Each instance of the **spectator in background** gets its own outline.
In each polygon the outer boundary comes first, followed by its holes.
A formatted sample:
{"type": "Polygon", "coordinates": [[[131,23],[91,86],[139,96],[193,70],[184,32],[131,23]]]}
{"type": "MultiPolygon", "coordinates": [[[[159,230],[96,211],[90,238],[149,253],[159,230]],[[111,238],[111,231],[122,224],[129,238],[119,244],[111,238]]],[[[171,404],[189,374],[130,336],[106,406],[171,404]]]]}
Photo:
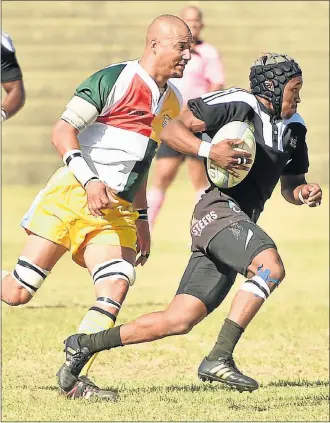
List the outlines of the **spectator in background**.
{"type": "Polygon", "coordinates": [[[25,102],[25,91],[22,77],[22,73],[16,57],[14,45],[10,36],[2,31],[1,44],[1,84],[6,93],[1,105],[1,120],[3,121],[8,119],[17,113],[23,106],[25,102]]]}
{"type": "MultiPolygon", "coordinates": [[[[224,69],[218,53],[214,47],[200,39],[200,33],[204,26],[203,21],[203,15],[201,10],[194,6],[186,6],[181,13],[181,17],[190,28],[193,38],[193,43],[191,51],[191,59],[185,69],[183,79],[170,81],[180,90],[183,97],[184,107],[189,99],[195,98],[199,97],[202,93],[219,90],[224,88],[224,69]]],[[[170,185],[173,181],[181,164],[184,162],[186,155],[175,150],[162,142],[157,153],[155,165],[155,174],[152,186],[148,192],[148,214],[150,230],[152,228],[165,199],[165,194],[170,185]]],[[[202,157],[187,155],[187,160],[189,175],[196,194],[196,203],[201,195],[209,185],[206,175],[202,157]]]]}

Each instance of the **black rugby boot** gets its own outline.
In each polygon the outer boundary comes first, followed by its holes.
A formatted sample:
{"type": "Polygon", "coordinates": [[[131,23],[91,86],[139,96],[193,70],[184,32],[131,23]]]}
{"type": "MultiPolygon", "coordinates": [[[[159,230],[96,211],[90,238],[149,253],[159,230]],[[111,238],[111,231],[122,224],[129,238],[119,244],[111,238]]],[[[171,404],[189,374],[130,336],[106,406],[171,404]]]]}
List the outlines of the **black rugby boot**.
{"type": "Polygon", "coordinates": [[[63,391],[68,392],[74,387],[78,379],[78,377],[82,369],[92,356],[92,355],[87,347],[81,347],[79,340],[81,334],[76,334],[71,336],[64,341],[65,346],[64,351],[66,355],[66,360],[61,367],[57,373],[58,384],[63,391]]]}
{"type": "Polygon", "coordinates": [[[220,357],[216,360],[210,361],[205,357],[199,367],[198,372],[198,377],[203,381],[215,381],[223,383],[241,392],[246,391],[252,392],[254,390],[258,389],[259,385],[257,381],[249,377],[244,375],[236,366],[234,361],[232,357],[228,358],[220,357]]]}

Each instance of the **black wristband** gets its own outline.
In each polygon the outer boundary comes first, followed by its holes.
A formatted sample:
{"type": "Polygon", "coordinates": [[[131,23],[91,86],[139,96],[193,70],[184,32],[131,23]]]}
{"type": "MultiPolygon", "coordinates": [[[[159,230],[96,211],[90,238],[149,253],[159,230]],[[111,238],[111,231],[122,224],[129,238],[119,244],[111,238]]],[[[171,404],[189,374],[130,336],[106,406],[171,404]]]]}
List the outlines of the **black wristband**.
{"type": "Polygon", "coordinates": [[[94,181],[99,181],[99,178],[95,176],[96,177],[92,177],[86,181],[85,185],[84,183],[84,189],[86,187],[89,182],[94,181]]]}
{"type": "Polygon", "coordinates": [[[148,220],[147,208],[145,209],[138,209],[136,210],[139,214],[138,220],[148,220]]]}

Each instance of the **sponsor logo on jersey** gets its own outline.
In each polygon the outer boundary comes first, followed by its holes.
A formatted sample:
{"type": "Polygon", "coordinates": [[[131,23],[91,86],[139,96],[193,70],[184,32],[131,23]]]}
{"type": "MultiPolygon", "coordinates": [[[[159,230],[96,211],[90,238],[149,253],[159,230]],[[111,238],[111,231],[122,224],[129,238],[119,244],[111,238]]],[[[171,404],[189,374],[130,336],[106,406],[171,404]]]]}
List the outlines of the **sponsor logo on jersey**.
{"type": "Polygon", "coordinates": [[[201,236],[203,229],[212,222],[218,218],[218,216],[216,212],[215,211],[211,211],[205,215],[200,219],[198,220],[193,216],[191,224],[191,234],[194,236],[201,236]]]}
{"type": "Polygon", "coordinates": [[[168,124],[171,119],[172,118],[168,115],[166,114],[162,117],[164,117],[163,124],[162,122],[162,127],[165,128],[167,124],[168,124]]]}

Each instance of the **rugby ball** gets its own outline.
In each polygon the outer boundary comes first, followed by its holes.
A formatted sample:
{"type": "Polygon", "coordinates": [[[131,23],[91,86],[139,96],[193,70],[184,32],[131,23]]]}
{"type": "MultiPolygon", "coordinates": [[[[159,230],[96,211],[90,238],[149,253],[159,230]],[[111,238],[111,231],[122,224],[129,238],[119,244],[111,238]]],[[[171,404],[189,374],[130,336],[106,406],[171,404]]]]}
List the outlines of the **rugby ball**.
{"type": "Polygon", "coordinates": [[[210,179],[215,185],[221,188],[229,188],[238,185],[248,174],[254,162],[256,153],[256,144],[254,134],[254,128],[251,122],[232,121],[222,127],[215,135],[212,140],[211,144],[217,144],[227,139],[241,139],[242,143],[233,148],[237,151],[248,151],[251,155],[252,163],[246,166],[250,167],[248,171],[244,170],[235,170],[240,175],[237,177],[231,175],[227,170],[220,167],[214,163],[211,159],[207,158],[207,172],[210,179]]]}

